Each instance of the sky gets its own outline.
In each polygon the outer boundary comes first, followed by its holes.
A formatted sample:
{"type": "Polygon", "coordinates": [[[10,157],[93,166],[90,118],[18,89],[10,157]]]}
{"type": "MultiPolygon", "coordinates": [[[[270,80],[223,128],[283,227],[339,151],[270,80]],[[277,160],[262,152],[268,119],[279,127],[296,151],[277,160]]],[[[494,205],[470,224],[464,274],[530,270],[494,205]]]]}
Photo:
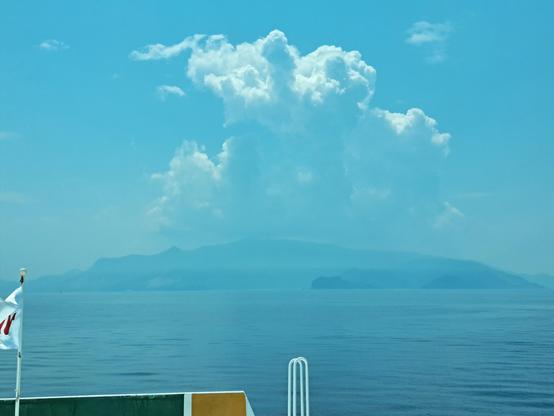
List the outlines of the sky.
{"type": "Polygon", "coordinates": [[[514,272],[554,274],[554,78],[554,3],[549,1],[245,2],[50,1],[32,5],[8,1],[0,4],[0,278],[9,279],[25,264],[31,277],[88,267],[98,258],[140,253],[155,253],[172,246],[187,248],[248,238],[287,238],[335,243],[346,246],[408,251],[481,261],[514,272]]]}

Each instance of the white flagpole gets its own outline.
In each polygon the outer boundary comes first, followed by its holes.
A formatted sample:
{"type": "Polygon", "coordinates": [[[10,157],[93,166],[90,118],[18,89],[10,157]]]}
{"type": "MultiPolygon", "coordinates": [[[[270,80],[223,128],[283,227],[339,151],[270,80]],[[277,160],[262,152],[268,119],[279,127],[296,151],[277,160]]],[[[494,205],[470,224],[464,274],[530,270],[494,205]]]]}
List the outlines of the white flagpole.
{"type": "MultiPolygon", "coordinates": [[[[22,352],[23,348],[22,347],[23,320],[23,313],[21,313],[21,319],[19,331],[19,345],[17,353],[17,364],[16,377],[15,400],[15,416],[19,416],[20,412],[20,402],[21,380],[22,352]]],[[[23,289],[25,277],[27,270],[26,268],[21,268],[20,271],[21,298],[23,303],[23,289]]]]}

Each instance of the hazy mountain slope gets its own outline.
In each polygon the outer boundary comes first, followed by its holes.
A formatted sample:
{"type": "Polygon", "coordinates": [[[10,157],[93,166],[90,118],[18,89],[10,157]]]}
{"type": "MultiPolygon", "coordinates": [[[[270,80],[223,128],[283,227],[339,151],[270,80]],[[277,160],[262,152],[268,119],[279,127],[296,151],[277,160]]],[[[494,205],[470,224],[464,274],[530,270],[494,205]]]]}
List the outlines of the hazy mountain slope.
{"type": "MultiPolygon", "coordinates": [[[[175,247],[154,255],[132,255],[123,257],[99,259],[86,271],[72,271],[62,275],[48,276],[29,282],[28,289],[38,291],[111,291],[134,290],[187,290],[210,289],[280,289],[309,288],[318,276],[340,276],[340,278],[326,282],[338,287],[347,286],[352,288],[371,287],[415,288],[445,284],[439,280],[433,283],[434,279],[439,279],[445,276],[471,276],[476,279],[490,279],[494,275],[502,276],[503,281],[510,281],[509,274],[492,269],[480,263],[427,256],[410,253],[353,249],[324,244],[286,240],[245,240],[232,243],[208,246],[193,250],[182,250],[175,247]]],[[[517,276],[511,275],[516,286],[520,283],[517,276]]],[[[327,284],[320,281],[322,288],[327,284]]]]}
{"type": "Polygon", "coordinates": [[[553,276],[546,274],[527,274],[522,276],[529,281],[535,284],[537,284],[541,286],[554,289],[554,276],[553,276]]]}
{"type": "Polygon", "coordinates": [[[436,259],[432,261],[425,259],[414,261],[409,268],[373,269],[353,269],[333,278],[321,277],[312,281],[312,288],[319,289],[333,289],[340,288],[351,289],[355,288],[360,289],[524,289],[539,288],[539,286],[511,273],[501,271],[476,262],[444,259],[436,259]]]}

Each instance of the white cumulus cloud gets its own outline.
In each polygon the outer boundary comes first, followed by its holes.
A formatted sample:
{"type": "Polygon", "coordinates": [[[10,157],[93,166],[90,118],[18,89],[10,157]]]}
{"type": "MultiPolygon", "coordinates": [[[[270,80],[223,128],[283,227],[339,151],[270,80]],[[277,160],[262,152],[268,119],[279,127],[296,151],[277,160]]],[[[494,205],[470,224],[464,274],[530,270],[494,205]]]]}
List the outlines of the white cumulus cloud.
{"type": "Polygon", "coordinates": [[[39,48],[43,50],[52,52],[64,50],[69,49],[69,45],[68,45],[61,41],[54,39],[43,40],[39,45],[39,48]]]}
{"type": "Polygon", "coordinates": [[[187,75],[196,84],[204,86],[223,99],[226,106],[227,121],[232,122],[252,117],[265,124],[275,126],[277,120],[281,123],[300,122],[310,113],[317,112],[332,102],[342,101],[346,105],[353,105],[361,108],[367,105],[374,93],[375,69],[364,62],[359,51],[347,51],[335,46],[322,46],[304,56],[294,46],[289,44],[284,32],[274,30],[265,37],[251,43],[232,44],[224,37],[220,35],[207,37],[203,42],[196,43],[192,50],[187,67],[187,75]]]}
{"type": "MultiPolygon", "coordinates": [[[[226,153],[227,142],[223,144],[223,149],[216,162],[212,161],[206,154],[204,149],[195,142],[186,140],[176,151],[170,162],[168,172],[152,174],[152,179],[160,183],[165,194],[157,200],[151,209],[150,213],[157,216],[165,222],[170,222],[170,218],[166,217],[171,213],[171,204],[177,200],[184,200],[187,204],[182,204],[180,208],[187,207],[187,216],[199,211],[203,213],[207,211],[213,214],[217,212],[216,199],[218,185],[221,181],[222,173],[227,158],[226,153]]],[[[178,215],[184,215],[180,211],[178,215]]]]}
{"type": "Polygon", "coordinates": [[[168,59],[176,56],[180,54],[184,51],[194,46],[196,42],[203,38],[203,35],[196,35],[186,38],[177,44],[168,46],[161,44],[153,44],[145,46],[142,50],[136,50],[131,52],[129,56],[132,60],[141,61],[155,60],[168,59]]]}
{"type": "Polygon", "coordinates": [[[172,85],[161,85],[156,88],[156,92],[158,96],[161,100],[163,100],[167,99],[167,97],[172,95],[176,96],[181,97],[185,96],[185,93],[180,87],[172,85]]]}
{"type": "Polygon", "coordinates": [[[408,31],[408,36],[405,42],[416,45],[428,43],[437,43],[446,41],[452,30],[450,23],[432,23],[425,21],[419,21],[414,23],[408,31]]]}
{"type": "Polygon", "coordinates": [[[359,51],[345,51],[339,47],[323,45],[305,56],[289,43],[283,31],[274,30],[265,37],[251,43],[232,44],[222,35],[194,35],[175,45],[167,46],[159,44],[145,46],[144,50],[131,52],[130,57],[137,60],[167,59],[178,55],[187,50],[191,51],[187,66],[187,75],[195,83],[205,87],[224,100],[227,119],[230,123],[243,119],[252,118],[274,127],[277,119],[282,119],[281,127],[295,119],[300,122],[304,116],[303,112],[312,110],[334,101],[341,101],[361,108],[367,105],[374,93],[375,69],[364,62],[359,51]]]}
{"type": "MultiPolygon", "coordinates": [[[[160,197],[151,204],[149,216],[160,228],[202,233],[223,238],[235,238],[262,234],[274,236],[330,239],[364,243],[392,241],[407,230],[419,238],[449,222],[446,218],[456,216],[456,208],[441,200],[439,190],[440,171],[448,156],[451,135],[440,130],[437,121],[418,107],[396,112],[370,106],[375,89],[376,70],[364,60],[358,51],[346,51],[337,46],[323,45],[305,54],[289,43],[284,33],[272,30],[267,36],[251,42],[233,44],[222,35],[186,38],[197,40],[173,49],[170,56],[189,50],[185,72],[193,84],[222,98],[228,128],[243,123],[248,126],[248,133],[222,140],[220,151],[212,154],[197,141],[186,140],[175,152],[166,169],[152,175],[152,180],[160,186],[160,197]]],[[[153,57],[163,53],[158,47],[153,57]]],[[[155,49],[147,47],[145,54],[155,49]]]]}
{"type": "Polygon", "coordinates": [[[450,133],[443,133],[438,130],[436,120],[428,116],[420,108],[411,108],[405,113],[396,113],[380,109],[376,109],[372,112],[376,117],[381,118],[393,129],[398,136],[408,141],[412,141],[411,144],[414,145],[413,140],[427,140],[434,145],[443,148],[444,152],[448,154],[448,143],[451,137],[450,133]]]}
{"type": "Polygon", "coordinates": [[[412,45],[424,48],[427,54],[427,60],[434,63],[443,62],[446,58],[446,44],[449,37],[453,30],[451,23],[433,23],[426,21],[417,21],[408,29],[407,34],[406,42],[412,45]]]}

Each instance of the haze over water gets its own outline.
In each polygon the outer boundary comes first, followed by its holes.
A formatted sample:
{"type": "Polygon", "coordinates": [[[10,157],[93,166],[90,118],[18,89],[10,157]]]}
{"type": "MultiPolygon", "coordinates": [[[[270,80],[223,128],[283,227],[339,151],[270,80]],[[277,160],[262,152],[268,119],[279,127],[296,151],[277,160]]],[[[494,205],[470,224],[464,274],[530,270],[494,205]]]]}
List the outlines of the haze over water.
{"type": "MultiPolygon", "coordinates": [[[[289,358],[302,355],[308,358],[311,368],[311,412],[318,416],[345,415],[550,415],[554,414],[554,291],[334,291],[257,291],[231,292],[211,291],[168,293],[27,294],[24,341],[23,396],[32,396],[214,390],[229,389],[246,390],[256,415],[283,415],[286,411],[286,371],[289,358]]],[[[15,380],[15,353],[5,352],[0,355],[0,396],[12,397],[15,380]]]]}

